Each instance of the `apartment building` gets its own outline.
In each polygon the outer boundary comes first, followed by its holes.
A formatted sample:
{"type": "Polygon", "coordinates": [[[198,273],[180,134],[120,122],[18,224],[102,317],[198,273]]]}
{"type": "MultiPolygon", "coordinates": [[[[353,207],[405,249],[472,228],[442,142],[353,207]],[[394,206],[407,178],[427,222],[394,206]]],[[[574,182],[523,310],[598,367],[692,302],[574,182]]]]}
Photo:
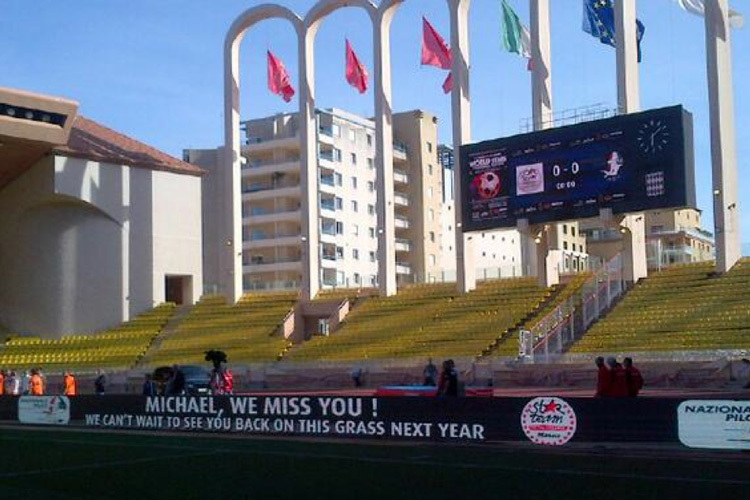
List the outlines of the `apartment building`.
{"type": "MultiPolygon", "coordinates": [[[[373,121],[339,109],[317,110],[318,130],[319,238],[320,288],[343,287],[375,287],[378,279],[378,230],[376,210],[375,130],[373,121]]],[[[246,291],[295,289],[300,286],[302,270],[299,121],[296,112],[242,122],[245,139],[242,149],[243,286],[246,291]]],[[[396,239],[397,283],[402,284],[424,280],[427,273],[434,273],[439,265],[441,186],[442,182],[436,160],[437,118],[421,110],[394,114],[393,174],[396,239]]],[[[222,203],[223,173],[218,170],[220,150],[186,150],[184,157],[209,170],[204,187],[204,226],[220,226],[218,204],[222,203]]],[[[206,227],[206,259],[215,259],[218,232],[206,227]]],[[[218,282],[218,265],[206,262],[206,286],[210,291],[212,282],[218,282]]]]}
{"type": "MultiPolygon", "coordinates": [[[[653,270],[672,265],[710,260],[715,259],[715,243],[713,234],[701,228],[701,211],[691,208],[679,210],[664,210],[645,213],[646,239],[646,251],[648,268],[653,270]]],[[[620,251],[622,236],[616,229],[599,227],[595,224],[586,229],[591,253],[607,259],[620,251]]]]}

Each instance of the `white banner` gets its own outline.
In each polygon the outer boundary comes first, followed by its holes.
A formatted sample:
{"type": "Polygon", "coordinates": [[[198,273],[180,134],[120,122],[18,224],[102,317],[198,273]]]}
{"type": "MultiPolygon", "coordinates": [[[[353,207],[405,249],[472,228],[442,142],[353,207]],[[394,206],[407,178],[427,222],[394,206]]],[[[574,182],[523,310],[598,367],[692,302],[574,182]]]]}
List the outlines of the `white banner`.
{"type": "Polygon", "coordinates": [[[697,448],[724,449],[750,449],[750,401],[714,400],[689,400],[681,403],[678,408],[678,421],[679,439],[685,446],[697,448]]]}
{"type": "Polygon", "coordinates": [[[64,396],[21,396],[18,401],[18,414],[19,422],[26,424],[57,425],[67,425],[70,420],[70,402],[68,397],[64,396]]]}

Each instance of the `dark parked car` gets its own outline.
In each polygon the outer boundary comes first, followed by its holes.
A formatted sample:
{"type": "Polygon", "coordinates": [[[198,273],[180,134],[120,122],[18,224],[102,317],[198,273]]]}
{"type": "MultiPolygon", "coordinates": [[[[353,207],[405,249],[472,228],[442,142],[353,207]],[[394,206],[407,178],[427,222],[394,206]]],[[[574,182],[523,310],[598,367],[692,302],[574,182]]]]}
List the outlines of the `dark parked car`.
{"type": "MultiPolygon", "coordinates": [[[[184,374],[185,380],[185,392],[189,395],[207,395],[211,394],[211,389],[210,384],[211,376],[210,371],[201,366],[191,365],[179,365],[180,371],[184,374]]],[[[163,395],[165,393],[167,382],[174,372],[173,367],[169,366],[162,366],[154,370],[152,378],[156,384],[158,393],[163,395]]]]}

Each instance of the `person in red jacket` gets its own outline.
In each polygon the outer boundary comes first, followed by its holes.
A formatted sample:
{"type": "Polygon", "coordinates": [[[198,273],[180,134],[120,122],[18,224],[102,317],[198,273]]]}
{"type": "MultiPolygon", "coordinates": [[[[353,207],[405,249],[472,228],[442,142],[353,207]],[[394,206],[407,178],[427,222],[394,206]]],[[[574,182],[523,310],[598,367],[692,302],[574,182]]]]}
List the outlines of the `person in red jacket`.
{"type": "Polygon", "coordinates": [[[639,370],[633,366],[633,360],[629,356],[623,359],[623,364],[626,374],[626,378],[628,389],[628,395],[631,397],[636,397],[644,384],[643,378],[639,370]]]}
{"type": "Polygon", "coordinates": [[[595,361],[598,370],[597,377],[597,383],[595,397],[607,397],[610,388],[611,376],[609,370],[605,365],[603,357],[597,357],[595,361]]]}
{"type": "Polygon", "coordinates": [[[614,357],[607,358],[607,365],[609,366],[610,376],[610,384],[608,394],[609,397],[629,397],[627,378],[627,375],[625,369],[614,357]]]}

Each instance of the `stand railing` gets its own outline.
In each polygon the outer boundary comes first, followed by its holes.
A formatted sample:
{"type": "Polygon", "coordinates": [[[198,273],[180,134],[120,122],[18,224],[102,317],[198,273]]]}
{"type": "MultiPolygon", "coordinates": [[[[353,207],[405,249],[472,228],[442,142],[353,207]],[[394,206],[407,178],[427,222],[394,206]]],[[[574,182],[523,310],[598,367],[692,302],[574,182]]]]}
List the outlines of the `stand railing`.
{"type": "Polygon", "coordinates": [[[583,284],[579,291],[569,297],[529,330],[521,330],[519,337],[519,359],[530,362],[550,362],[560,357],[567,347],[580,337],[594,321],[600,318],[605,311],[609,309],[613,302],[625,292],[623,277],[623,260],[620,253],[607,262],[583,284]]]}

